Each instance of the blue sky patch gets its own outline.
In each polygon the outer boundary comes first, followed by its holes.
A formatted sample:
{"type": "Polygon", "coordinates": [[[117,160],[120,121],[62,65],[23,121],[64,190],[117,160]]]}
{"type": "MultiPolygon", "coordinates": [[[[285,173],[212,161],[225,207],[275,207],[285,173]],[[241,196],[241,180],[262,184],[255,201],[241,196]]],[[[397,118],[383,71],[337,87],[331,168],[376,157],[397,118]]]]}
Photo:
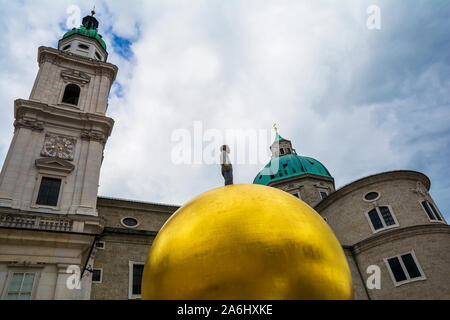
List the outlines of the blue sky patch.
{"type": "Polygon", "coordinates": [[[116,95],[117,97],[122,98],[124,95],[124,93],[122,85],[118,82],[117,81],[113,83],[111,93],[112,95],[116,95]]]}
{"type": "Polygon", "coordinates": [[[111,32],[113,36],[113,41],[112,46],[115,52],[122,57],[128,60],[132,57],[133,53],[131,49],[131,46],[132,42],[128,39],[119,36],[111,32]]]}

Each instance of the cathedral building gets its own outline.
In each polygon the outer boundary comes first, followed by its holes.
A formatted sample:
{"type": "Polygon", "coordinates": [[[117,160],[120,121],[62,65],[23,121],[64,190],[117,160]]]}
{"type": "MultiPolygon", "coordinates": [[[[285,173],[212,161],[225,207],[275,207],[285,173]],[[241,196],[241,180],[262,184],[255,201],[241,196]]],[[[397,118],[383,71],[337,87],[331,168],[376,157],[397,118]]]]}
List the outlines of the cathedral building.
{"type": "MultiPolygon", "coordinates": [[[[14,100],[14,135],[0,175],[0,299],[140,299],[142,271],[149,248],[163,224],[177,210],[178,206],[103,197],[98,196],[98,183],[104,148],[115,122],[107,116],[108,96],[118,70],[116,66],[107,62],[107,47],[98,31],[98,20],[92,15],[83,18],[82,25],[66,33],[58,43],[58,48],[39,47],[37,61],[40,67],[29,98],[14,100]]],[[[347,257],[353,278],[355,299],[450,299],[450,228],[429,193],[430,181],[423,173],[408,170],[385,172],[360,179],[336,190],[334,178],[323,164],[312,158],[298,155],[290,141],[277,134],[271,148],[272,158],[252,182],[281,189],[304,201],[322,216],[337,236],[347,257]],[[379,283],[368,278],[375,273],[380,275],[379,283]]]]}

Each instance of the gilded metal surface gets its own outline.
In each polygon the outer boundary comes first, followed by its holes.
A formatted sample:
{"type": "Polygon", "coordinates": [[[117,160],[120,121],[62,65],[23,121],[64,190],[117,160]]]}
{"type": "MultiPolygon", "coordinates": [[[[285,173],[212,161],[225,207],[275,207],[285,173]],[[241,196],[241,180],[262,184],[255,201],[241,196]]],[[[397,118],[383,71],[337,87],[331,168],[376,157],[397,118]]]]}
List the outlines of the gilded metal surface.
{"type": "Polygon", "coordinates": [[[334,234],[323,218],[304,202],[285,192],[271,187],[251,184],[236,184],[217,188],[201,194],[178,209],[162,228],[152,246],[145,265],[142,284],[142,299],[353,299],[353,286],[349,268],[341,246],[334,234]]]}

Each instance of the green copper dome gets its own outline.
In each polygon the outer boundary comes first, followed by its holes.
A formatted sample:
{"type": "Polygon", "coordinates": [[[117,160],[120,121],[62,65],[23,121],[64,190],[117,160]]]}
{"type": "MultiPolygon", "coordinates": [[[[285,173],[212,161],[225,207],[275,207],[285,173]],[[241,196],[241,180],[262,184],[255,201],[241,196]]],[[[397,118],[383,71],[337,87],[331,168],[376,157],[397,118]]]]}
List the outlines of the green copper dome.
{"type": "Polygon", "coordinates": [[[96,39],[100,44],[106,52],[106,45],[102,37],[98,32],[97,30],[98,26],[98,21],[92,16],[87,16],[83,18],[82,25],[78,28],[74,28],[70,31],[66,32],[63,37],[63,39],[68,37],[74,34],[78,34],[91,38],[96,39]]]}
{"type": "Polygon", "coordinates": [[[312,174],[330,178],[333,178],[325,166],[317,160],[309,157],[301,156],[294,154],[290,154],[272,158],[271,160],[261,171],[255,178],[253,182],[255,184],[267,185],[271,182],[305,174],[312,174]],[[279,161],[278,171],[275,173],[277,161],[279,161]]]}

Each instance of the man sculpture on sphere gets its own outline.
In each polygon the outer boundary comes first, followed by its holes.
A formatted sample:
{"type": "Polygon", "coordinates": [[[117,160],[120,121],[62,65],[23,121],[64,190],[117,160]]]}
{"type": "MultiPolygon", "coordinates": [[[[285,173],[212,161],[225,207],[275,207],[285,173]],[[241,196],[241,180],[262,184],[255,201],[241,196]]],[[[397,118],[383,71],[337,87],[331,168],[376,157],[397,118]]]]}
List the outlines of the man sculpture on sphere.
{"type": "Polygon", "coordinates": [[[226,145],[222,145],[221,148],[220,162],[221,164],[221,173],[225,180],[225,185],[229,185],[233,184],[233,175],[231,162],[230,162],[228,154],[230,153],[230,148],[226,145]]]}

